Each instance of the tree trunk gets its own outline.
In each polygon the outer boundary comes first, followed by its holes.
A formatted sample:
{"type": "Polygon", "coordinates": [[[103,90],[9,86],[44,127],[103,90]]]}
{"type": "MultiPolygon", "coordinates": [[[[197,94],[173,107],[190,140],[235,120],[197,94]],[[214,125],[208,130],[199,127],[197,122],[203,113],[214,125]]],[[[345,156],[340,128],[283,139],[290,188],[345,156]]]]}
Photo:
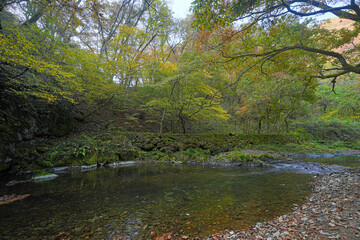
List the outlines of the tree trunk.
{"type": "Polygon", "coordinates": [[[186,121],[182,116],[180,113],[178,116],[179,118],[182,130],[182,131],[185,135],[186,131],[186,121]]]}
{"type": "Polygon", "coordinates": [[[22,25],[22,26],[26,26],[25,27],[35,23],[44,15],[44,10],[45,12],[46,7],[49,7],[46,5],[51,3],[51,1],[50,0],[46,0],[46,3],[45,1],[43,2],[40,1],[38,6],[37,7],[35,14],[31,16],[31,18],[25,21],[22,25]]]}
{"type": "Polygon", "coordinates": [[[287,120],[287,118],[284,119],[286,131],[288,134],[289,130],[289,124],[287,120]]]}
{"type": "Polygon", "coordinates": [[[186,134],[186,126],[185,121],[181,120],[181,123],[183,134],[186,134]]]}
{"type": "Polygon", "coordinates": [[[262,119],[260,118],[258,122],[258,132],[260,135],[261,131],[262,123],[262,119]]]}
{"type": "Polygon", "coordinates": [[[160,126],[159,133],[162,134],[163,130],[163,123],[165,118],[166,108],[164,108],[162,113],[162,117],[160,121],[160,126]]]}

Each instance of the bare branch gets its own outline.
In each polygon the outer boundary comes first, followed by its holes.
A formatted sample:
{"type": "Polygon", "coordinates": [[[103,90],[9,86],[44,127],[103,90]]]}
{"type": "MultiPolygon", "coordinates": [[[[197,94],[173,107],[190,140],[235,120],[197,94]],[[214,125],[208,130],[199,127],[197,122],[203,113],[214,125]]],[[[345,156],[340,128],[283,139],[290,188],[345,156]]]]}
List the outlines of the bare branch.
{"type": "Polygon", "coordinates": [[[281,0],[283,4],[284,7],[291,13],[302,17],[309,16],[313,16],[319,14],[329,13],[330,12],[339,17],[344,18],[351,19],[351,20],[359,22],[360,20],[359,16],[349,13],[342,10],[348,10],[353,9],[353,5],[349,5],[338,7],[331,7],[323,3],[312,0],[294,1],[287,3],[283,0],[281,0]],[[298,2],[309,3],[309,4],[321,9],[321,10],[310,12],[300,12],[292,9],[290,5],[291,4],[295,2],[298,2]]]}
{"type": "Polygon", "coordinates": [[[332,91],[336,94],[335,90],[335,86],[337,77],[333,77],[335,78],[331,81],[332,85],[332,91]]]}

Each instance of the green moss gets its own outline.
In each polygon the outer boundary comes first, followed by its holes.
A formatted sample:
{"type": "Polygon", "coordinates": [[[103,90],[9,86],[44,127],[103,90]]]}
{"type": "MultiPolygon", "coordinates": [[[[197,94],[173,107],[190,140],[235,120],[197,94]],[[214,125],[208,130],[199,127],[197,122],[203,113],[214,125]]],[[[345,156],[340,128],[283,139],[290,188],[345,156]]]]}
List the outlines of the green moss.
{"type": "Polygon", "coordinates": [[[104,154],[99,157],[98,162],[101,163],[106,163],[106,162],[110,163],[117,162],[118,160],[118,156],[114,155],[116,154],[109,153],[108,154],[104,154]]]}
{"type": "MultiPolygon", "coordinates": [[[[232,161],[254,161],[254,157],[240,152],[244,149],[259,150],[263,150],[274,153],[289,152],[294,153],[333,153],[341,150],[354,149],[360,149],[359,140],[349,141],[326,141],[318,142],[311,138],[300,130],[289,134],[239,134],[233,135],[218,133],[184,134],[129,133],[120,132],[112,129],[101,132],[90,134],[83,134],[66,138],[59,139],[53,142],[42,142],[36,146],[16,147],[14,149],[4,148],[1,155],[2,159],[6,159],[6,153],[13,153],[12,159],[17,167],[22,170],[29,168],[45,168],[72,165],[94,164],[98,162],[113,162],[121,160],[125,161],[134,160],[179,161],[185,162],[190,161],[206,161],[212,156],[230,152],[217,160],[228,158],[232,161]]],[[[271,156],[256,156],[256,159],[267,159],[271,156]]]]}
{"type": "Polygon", "coordinates": [[[119,161],[128,161],[139,160],[139,159],[141,155],[140,151],[142,151],[139,148],[135,147],[136,148],[127,149],[123,149],[117,153],[115,154],[118,155],[119,161]]]}
{"type": "Polygon", "coordinates": [[[256,157],[259,159],[275,159],[275,157],[266,153],[266,154],[257,155],[256,157]]]}
{"type": "Polygon", "coordinates": [[[86,158],[85,162],[84,160],[85,164],[89,165],[96,164],[98,160],[98,152],[96,151],[88,158],[86,158]]]}
{"type": "Polygon", "coordinates": [[[155,148],[154,144],[148,143],[144,145],[143,148],[145,151],[150,151],[154,149],[155,148]]]}
{"type": "Polygon", "coordinates": [[[177,152],[174,156],[175,160],[178,161],[186,162],[189,161],[204,161],[208,160],[211,156],[210,151],[208,150],[198,149],[194,148],[190,148],[183,151],[177,152]]]}
{"type": "Polygon", "coordinates": [[[51,161],[43,160],[45,161],[40,161],[39,164],[40,166],[45,168],[52,167],[53,167],[53,163],[51,161]]]}
{"type": "Polygon", "coordinates": [[[233,152],[229,152],[220,155],[215,158],[214,161],[228,161],[235,162],[254,163],[259,163],[263,164],[264,163],[260,160],[263,159],[267,159],[272,158],[271,156],[266,154],[258,155],[249,154],[238,151],[231,151],[233,152]]]}

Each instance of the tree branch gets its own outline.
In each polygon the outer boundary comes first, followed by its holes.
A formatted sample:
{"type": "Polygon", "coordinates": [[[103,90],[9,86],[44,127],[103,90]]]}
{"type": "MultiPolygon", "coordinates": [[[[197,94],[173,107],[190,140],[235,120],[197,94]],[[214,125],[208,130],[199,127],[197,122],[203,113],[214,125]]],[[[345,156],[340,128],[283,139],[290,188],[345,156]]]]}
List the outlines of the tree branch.
{"type": "Polygon", "coordinates": [[[360,18],[358,15],[352,14],[342,10],[348,10],[352,9],[356,11],[356,7],[359,8],[356,4],[352,4],[344,6],[338,7],[333,7],[329,6],[324,3],[313,0],[303,0],[293,1],[286,3],[285,0],[281,0],[283,4],[284,7],[291,13],[295,15],[303,17],[308,16],[313,16],[317,14],[321,14],[328,13],[330,12],[339,17],[349,19],[358,22],[360,22],[360,18]],[[306,12],[300,12],[292,9],[290,5],[294,3],[308,3],[308,4],[321,9],[321,10],[310,12],[304,13],[306,12]],[[354,5],[356,6],[355,8],[354,5]]]}
{"type": "Polygon", "coordinates": [[[26,27],[30,25],[31,24],[36,23],[44,14],[46,6],[47,8],[46,4],[50,4],[51,2],[51,0],[47,0],[43,1],[40,1],[37,9],[34,15],[30,16],[32,17],[26,21],[21,25],[25,27],[26,27]]]}
{"type": "Polygon", "coordinates": [[[350,65],[346,60],[342,54],[333,51],[329,51],[315,48],[309,47],[302,45],[292,45],[294,46],[290,46],[275,50],[268,52],[258,54],[256,53],[252,53],[242,54],[235,56],[228,56],[230,57],[225,56],[226,58],[230,58],[229,62],[230,61],[237,58],[250,57],[259,57],[270,56],[272,57],[284,52],[292,50],[299,49],[309,52],[317,53],[338,59],[344,70],[344,74],[350,72],[360,74],[360,66],[356,65],[357,66],[350,65]]]}
{"type": "Polygon", "coordinates": [[[28,67],[27,67],[20,73],[13,77],[10,78],[15,79],[21,76],[27,72],[28,71],[30,66],[28,67]]]}

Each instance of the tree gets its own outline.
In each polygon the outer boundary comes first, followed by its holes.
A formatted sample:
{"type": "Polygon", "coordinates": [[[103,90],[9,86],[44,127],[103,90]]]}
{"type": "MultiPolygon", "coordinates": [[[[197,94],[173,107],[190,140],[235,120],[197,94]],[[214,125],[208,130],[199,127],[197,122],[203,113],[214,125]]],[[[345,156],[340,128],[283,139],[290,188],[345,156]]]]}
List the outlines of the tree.
{"type": "Polygon", "coordinates": [[[0,36],[2,54],[0,64],[3,70],[2,82],[11,82],[6,88],[10,86],[21,77],[23,78],[22,86],[37,85],[36,91],[26,91],[32,95],[53,101],[61,96],[75,102],[83,101],[94,104],[94,99],[111,98],[115,82],[127,87],[135,86],[146,76],[142,70],[148,62],[149,58],[153,53],[148,49],[152,46],[155,51],[160,51],[156,45],[163,45],[167,25],[161,22],[171,22],[168,8],[162,0],[153,1],[127,0],[118,2],[96,1],[36,1],[29,0],[19,1],[9,1],[3,0],[0,13],[12,11],[18,15],[10,22],[6,21],[6,26],[0,36]],[[32,76],[36,76],[37,81],[33,81],[32,76]],[[48,76],[39,76],[40,73],[48,76]],[[59,92],[59,96],[55,97],[59,92]]]}
{"type": "Polygon", "coordinates": [[[360,92],[358,87],[354,87],[354,85],[358,86],[358,82],[352,74],[350,76],[339,78],[336,94],[329,94],[329,90],[327,84],[324,82],[320,85],[317,91],[318,101],[314,106],[315,109],[313,110],[314,114],[318,117],[326,120],[330,119],[341,120],[352,120],[350,121],[358,120],[360,116],[360,92]]]}
{"type": "Polygon", "coordinates": [[[186,52],[180,56],[180,61],[176,67],[172,69],[170,74],[160,82],[153,86],[157,91],[156,97],[147,102],[146,106],[150,109],[155,110],[159,112],[160,122],[160,132],[162,132],[163,121],[167,118],[179,124],[182,132],[186,133],[189,123],[193,121],[196,123],[203,121],[208,121],[215,118],[224,119],[228,118],[227,112],[220,105],[222,97],[218,87],[222,79],[211,66],[203,65],[204,56],[198,53],[186,52]]]}
{"type": "MultiPolygon", "coordinates": [[[[352,44],[353,41],[359,34],[360,13],[359,2],[355,0],[342,1],[342,0],[325,1],[321,0],[254,0],[244,1],[236,0],[232,1],[200,0],[193,1],[193,9],[198,19],[193,23],[200,29],[211,29],[216,25],[227,26],[232,23],[242,22],[241,28],[230,38],[238,37],[253,28],[262,28],[267,29],[269,34],[276,34],[278,39],[259,51],[243,52],[234,53],[228,56],[229,59],[244,58],[253,57],[259,59],[258,63],[263,65],[263,62],[270,61],[275,56],[283,54],[290,51],[302,51],[307,52],[313,57],[313,63],[317,65],[317,73],[306,77],[310,78],[331,79],[334,87],[338,77],[349,73],[360,74],[359,50],[356,46],[340,51],[334,50],[345,45],[352,44]],[[352,22],[352,27],[347,29],[333,30],[328,30],[318,25],[316,21],[309,17],[318,16],[326,13],[331,13],[342,19],[346,19],[352,22]],[[303,22],[302,27],[298,29],[297,37],[288,42],[281,31],[277,34],[272,30],[274,26],[282,25],[284,20],[288,21],[290,19],[297,19],[297,22],[303,22]]],[[[218,45],[224,44],[225,40],[218,45]]]]}

